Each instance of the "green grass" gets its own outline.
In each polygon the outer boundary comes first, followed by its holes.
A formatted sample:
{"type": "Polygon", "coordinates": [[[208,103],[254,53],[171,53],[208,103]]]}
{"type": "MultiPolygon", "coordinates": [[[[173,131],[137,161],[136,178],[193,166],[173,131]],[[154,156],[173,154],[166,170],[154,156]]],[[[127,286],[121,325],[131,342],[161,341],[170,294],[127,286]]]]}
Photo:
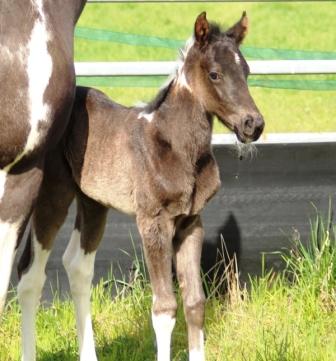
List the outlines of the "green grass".
{"type": "MultiPolygon", "coordinates": [[[[195,18],[200,11],[207,10],[208,18],[229,26],[240,17],[242,11],[246,9],[251,22],[250,31],[245,43],[246,46],[265,47],[306,50],[335,51],[336,35],[334,28],[334,15],[336,11],[336,3],[319,1],[311,3],[238,3],[164,4],[88,4],[79,21],[79,26],[84,26],[115,31],[177,39],[186,39],[190,37],[195,18]]],[[[305,132],[336,131],[335,118],[335,91],[305,91],[251,88],[251,92],[266,120],[266,132],[305,132]]],[[[174,49],[156,48],[77,39],[75,45],[75,57],[77,61],[166,60],[173,60],[177,58],[177,53],[174,49]]],[[[110,97],[124,104],[131,105],[139,101],[148,101],[158,90],[154,88],[102,88],[110,97]]],[[[316,79],[336,79],[336,76],[315,76],[316,79]]],[[[216,126],[215,132],[223,131],[222,127],[216,126]]]]}
{"type": "MultiPolygon", "coordinates": [[[[208,287],[209,296],[206,306],[206,352],[208,361],[334,361],[336,356],[336,261],[335,226],[331,226],[330,217],[325,223],[319,215],[312,223],[310,240],[306,246],[298,239],[294,240],[291,252],[281,254],[286,265],[285,271],[278,273],[263,270],[261,277],[251,279],[248,289],[239,285],[234,272],[234,264],[228,265],[225,279],[217,273],[221,282],[227,282],[228,292],[225,297],[217,293],[215,286],[208,287]]],[[[92,293],[92,308],[95,337],[99,360],[120,361],[155,361],[154,338],[150,320],[151,296],[150,287],[145,274],[142,270],[143,263],[139,259],[135,261],[136,271],[130,284],[112,279],[96,286],[92,293]],[[111,300],[112,289],[117,296],[111,300]]],[[[37,322],[38,344],[38,360],[48,361],[65,360],[70,361],[78,359],[73,306],[69,301],[60,301],[56,296],[51,307],[43,306],[38,313],[37,322]]],[[[0,328],[0,360],[5,361],[19,360],[20,355],[20,347],[19,328],[20,312],[15,298],[7,306],[0,328]]],[[[181,309],[181,300],[178,294],[179,306],[178,318],[173,336],[173,360],[178,361],[187,361],[186,329],[181,309]]]]}

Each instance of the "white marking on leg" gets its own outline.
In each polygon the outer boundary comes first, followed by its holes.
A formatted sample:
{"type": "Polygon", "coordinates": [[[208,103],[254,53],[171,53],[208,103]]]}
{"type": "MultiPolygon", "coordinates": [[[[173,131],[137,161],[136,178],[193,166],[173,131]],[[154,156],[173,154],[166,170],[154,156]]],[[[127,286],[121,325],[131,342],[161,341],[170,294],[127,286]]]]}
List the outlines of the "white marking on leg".
{"type": "Polygon", "coordinates": [[[75,229],[72,234],[70,242],[63,257],[63,263],[66,269],[75,306],[76,314],[77,329],[80,351],[80,361],[96,361],[97,359],[95,349],[90,310],[90,291],[94,270],[94,262],[96,252],[85,254],[84,250],[80,247],[80,232],[75,229]]]}
{"type": "Polygon", "coordinates": [[[171,335],[175,325],[176,319],[168,314],[160,314],[156,315],[152,312],[152,322],[154,330],[156,335],[157,347],[157,361],[170,361],[170,355],[171,335]]]}
{"type": "Polygon", "coordinates": [[[6,170],[0,170],[0,203],[1,201],[5,191],[5,185],[7,176],[8,172],[7,174],[6,170]]]}
{"type": "Polygon", "coordinates": [[[0,220],[0,315],[4,307],[11,273],[14,259],[15,255],[15,249],[17,242],[18,234],[22,221],[19,221],[15,223],[4,222],[0,220]]]}
{"type": "Polygon", "coordinates": [[[204,342],[204,335],[202,330],[200,330],[199,339],[199,348],[191,349],[189,353],[189,361],[205,361],[204,342]]]}
{"type": "Polygon", "coordinates": [[[150,113],[146,113],[145,111],[141,112],[140,112],[138,116],[138,119],[142,119],[142,118],[146,119],[149,123],[152,122],[155,116],[155,112],[150,113]]]}
{"type": "Polygon", "coordinates": [[[66,270],[70,268],[70,265],[73,260],[78,248],[80,247],[80,232],[76,229],[74,229],[71,235],[71,237],[68,245],[64,253],[62,258],[63,264],[66,270]]]}
{"type": "Polygon", "coordinates": [[[33,253],[32,263],[27,272],[23,274],[18,285],[18,299],[21,307],[22,313],[22,361],[35,361],[36,357],[36,342],[35,321],[37,309],[40,300],[41,294],[46,277],[45,272],[46,264],[50,254],[50,250],[43,249],[41,244],[38,241],[34,230],[32,229],[31,234],[33,253]]]}

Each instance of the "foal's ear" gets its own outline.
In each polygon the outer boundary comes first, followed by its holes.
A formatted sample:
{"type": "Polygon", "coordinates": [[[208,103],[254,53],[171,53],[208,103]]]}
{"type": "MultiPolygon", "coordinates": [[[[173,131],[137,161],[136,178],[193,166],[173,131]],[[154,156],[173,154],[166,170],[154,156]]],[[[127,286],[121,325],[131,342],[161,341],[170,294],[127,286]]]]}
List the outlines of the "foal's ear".
{"type": "Polygon", "coordinates": [[[194,31],[194,35],[197,43],[202,47],[207,44],[208,38],[209,28],[209,24],[206,18],[206,12],[202,12],[197,18],[195,22],[194,31]]]}
{"type": "Polygon", "coordinates": [[[227,36],[231,37],[232,38],[236,41],[237,45],[240,45],[244,39],[248,31],[248,18],[246,14],[246,11],[244,11],[240,20],[233,26],[228,30],[226,32],[227,36]]]}

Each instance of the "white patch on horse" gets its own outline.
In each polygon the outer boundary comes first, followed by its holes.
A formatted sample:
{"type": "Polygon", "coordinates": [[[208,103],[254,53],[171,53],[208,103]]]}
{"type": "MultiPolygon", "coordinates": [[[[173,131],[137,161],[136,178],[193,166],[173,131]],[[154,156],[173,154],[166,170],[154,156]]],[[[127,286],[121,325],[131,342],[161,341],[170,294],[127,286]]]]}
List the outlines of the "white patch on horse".
{"type": "Polygon", "coordinates": [[[3,196],[5,191],[5,187],[7,175],[7,171],[3,170],[0,170],[0,202],[3,196]]]}
{"type": "Polygon", "coordinates": [[[97,359],[95,349],[90,308],[90,292],[94,269],[95,251],[90,253],[85,253],[80,244],[80,233],[76,228],[72,234],[69,244],[63,256],[63,263],[66,269],[68,275],[71,291],[75,306],[76,314],[77,330],[80,349],[80,361],[96,361],[97,359]]]}
{"type": "Polygon", "coordinates": [[[192,92],[191,87],[190,87],[186,77],[186,75],[184,71],[184,63],[180,63],[178,68],[177,70],[176,81],[176,85],[181,88],[185,88],[189,91],[192,92]]]}
{"type": "Polygon", "coordinates": [[[201,347],[190,350],[189,357],[189,361],[205,361],[204,342],[204,335],[202,330],[200,330],[199,339],[200,346],[201,347]]]}
{"type": "Polygon", "coordinates": [[[40,121],[48,121],[49,106],[44,103],[44,94],[50,80],[53,65],[51,56],[48,50],[49,33],[48,33],[45,14],[43,12],[42,0],[35,0],[35,4],[40,16],[36,21],[33,28],[28,46],[29,55],[28,53],[27,71],[29,82],[29,94],[30,122],[31,128],[24,151],[26,153],[32,151],[40,141],[38,126],[40,121]]]}
{"type": "Polygon", "coordinates": [[[177,73],[176,84],[178,87],[187,89],[191,94],[192,90],[187,80],[184,70],[184,66],[183,64],[178,68],[177,73]]]}
{"type": "Polygon", "coordinates": [[[28,43],[25,52],[21,49],[21,53],[27,53],[26,57],[28,81],[28,108],[30,111],[30,131],[24,149],[8,167],[8,171],[28,153],[35,149],[40,142],[39,123],[48,120],[49,110],[49,106],[44,103],[44,94],[51,78],[53,65],[51,56],[48,50],[49,33],[47,29],[47,22],[45,14],[43,12],[43,0],[32,0],[32,4],[35,8],[39,15],[33,27],[29,42],[28,43]]]}
{"type": "Polygon", "coordinates": [[[157,361],[170,361],[170,355],[171,335],[175,325],[176,319],[167,314],[160,314],[156,315],[152,312],[152,322],[154,330],[156,335],[157,347],[157,361]]]}
{"type": "Polygon", "coordinates": [[[149,123],[152,122],[155,116],[155,112],[150,113],[146,113],[145,111],[141,112],[140,112],[138,116],[138,119],[142,119],[142,118],[146,119],[149,123]]]}
{"type": "Polygon", "coordinates": [[[0,276],[0,315],[4,307],[6,298],[9,281],[12,269],[12,265],[14,260],[15,255],[15,251],[17,238],[22,221],[20,220],[15,223],[5,222],[0,220],[0,276]]]}
{"type": "Polygon", "coordinates": [[[23,274],[18,285],[18,298],[22,312],[22,360],[36,360],[36,347],[35,322],[37,307],[39,303],[44,283],[46,278],[45,271],[46,264],[50,254],[50,250],[43,249],[41,244],[38,241],[34,231],[32,228],[31,236],[33,252],[32,263],[26,273],[23,274]]]}
{"type": "Polygon", "coordinates": [[[185,48],[181,50],[181,59],[178,66],[176,77],[176,85],[181,88],[185,88],[189,91],[192,92],[192,90],[187,80],[186,75],[184,69],[184,62],[188,55],[188,53],[191,48],[194,44],[194,38],[190,38],[186,43],[185,48]]]}
{"type": "Polygon", "coordinates": [[[236,64],[238,64],[239,66],[240,62],[240,57],[238,53],[234,53],[234,57],[236,64]]]}

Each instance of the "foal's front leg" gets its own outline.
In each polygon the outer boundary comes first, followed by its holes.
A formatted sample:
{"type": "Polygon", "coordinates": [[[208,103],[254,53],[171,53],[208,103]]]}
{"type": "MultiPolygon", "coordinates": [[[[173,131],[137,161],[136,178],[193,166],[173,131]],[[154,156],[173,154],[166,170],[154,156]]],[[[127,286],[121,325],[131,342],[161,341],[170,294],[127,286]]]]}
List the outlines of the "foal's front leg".
{"type": "Polygon", "coordinates": [[[172,240],[174,229],[174,225],[173,221],[163,216],[153,218],[142,215],[137,215],[137,222],[140,233],[142,237],[148,269],[150,277],[153,293],[152,320],[154,330],[156,335],[157,347],[157,361],[170,361],[170,350],[171,336],[175,323],[177,305],[173,289],[172,276],[172,256],[173,252],[172,245],[172,240]]]}
{"type": "Polygon", "coordinates": [[[174,240],[175,262],[178,280],[182,293],[184,307],[184,311],[188,329],[189,361],[205,361],[203,328],[204,322],[204,307],[205,299],[200,272],[200,265],[202,246],[204,235],[203,227],[199,215],[184,218],[178,226],[174,240]]]}

